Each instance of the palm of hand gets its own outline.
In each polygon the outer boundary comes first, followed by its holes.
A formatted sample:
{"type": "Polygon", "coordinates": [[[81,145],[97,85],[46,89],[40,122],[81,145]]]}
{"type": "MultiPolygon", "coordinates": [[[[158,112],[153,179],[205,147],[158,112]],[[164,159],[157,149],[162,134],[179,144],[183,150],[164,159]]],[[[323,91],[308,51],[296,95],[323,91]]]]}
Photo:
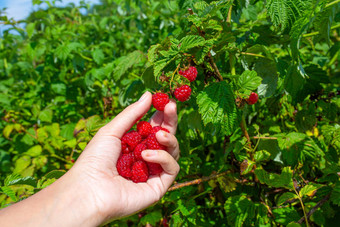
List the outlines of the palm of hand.
{"type": "Polygon", "coordinates": [[[129,215],[147,207],[158,201],[166,192],[175,178],[180,168],[175,160],[178,159],[179,152],[177,140],[173,135],[176,131],[177,123],[176,105],[173,103],[168,104],[163,112],[157,112],[150,121],[153,126],[159,125],[168,129],[171,134],[164,136],[160,133],[157,133],[158,140],[169,148],[168,153],[164,151],[159,151],[156,157],[149,157],[143,153],[143,158],[150,162],[154,161],[160,163],[165,171],[158,176],[153,176],[145,183],[135,183],[120,176],[117,171],[116,164],[120,154],[121,148],[121,143],[120,139],[123,133],[131,128],[136,121],[147,112],[151,105],[151,95],[146,93],[147,96],[142,103],[138,102],[132,105],[125,110],[112,121],[101,129],[98,132],[88,145],[76,163],[75,169],[87,170],[81,173],[82,185],[88,189],[91,193],[90,197],[99,214],[103,215],[103,219],[107,221],[115,218],[129,215]]]}

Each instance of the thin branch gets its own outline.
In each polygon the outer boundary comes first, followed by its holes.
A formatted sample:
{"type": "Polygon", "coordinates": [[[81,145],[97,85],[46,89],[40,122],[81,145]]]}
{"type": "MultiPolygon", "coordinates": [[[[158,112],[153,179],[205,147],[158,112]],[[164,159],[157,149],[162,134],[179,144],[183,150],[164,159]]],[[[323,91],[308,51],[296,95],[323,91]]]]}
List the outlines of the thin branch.
{"type": "Polygon", "coordinates": [[[331,2],[327,4],[326,4],[325,8],[326,8],[330,7],[335,4],[340,3],[340,0],[336,0],[332,2],[331,2]]]}
{"type": "MultiPolygon", "coordinates": [[[[321,200],[310,210],[306,216],[307,216],[307,219],[320,207],[326,202],[329,200],[330,196],[330,194],[327,195],[321,200]]],[[[300,224],[301,224],[305,221],[305,217],[303,217],[297,222],[300,224]]]]}
{"type": "Polygon", "coordinates": [[[200,184],[207,181],[223,176],[229,173],[230,173],[230,171],[226,171],[218,174],[213,174],[209,176],[205,176],[201,178],[190,181],[185,182],[181,183],[177,183],[170,187],[168,190],[169,191],[178,190],[176,189],[182,188],[188,186],[200,184]]]}
{"type": "Polygon", "coordinates": [[[273,140],[277,140],[277,137],[267,137],[253,136],[252,139],[264,139],[273,140]]]}
{"type": "Polygon", "coordinates": [[[213,58],[209,52],[208,56],[209,62],[214,70],[218,78],[216,78],[220,81],[223,81],[223,78],[220,73],[215,63],[213,58]]]}
{"type": "MultiPolygon", "coordinates": [[[[321,32],[318,31],[317,32],[307,33],[302,35],[302,37],[307,38],[305,37],[310,37],[316,35],[317,35],[321,32]]],[[[332,25],[331,30],[336,29],[340,27],[340,24],[338,24],[333,26],[332,25]]]]}
{"type": "Polygon", "coordinates": [[[240,52],[240,54],[245,55],[254,56],[259,57],[266,58],[264,55],[251,53],[245,52],[240,52]]]}

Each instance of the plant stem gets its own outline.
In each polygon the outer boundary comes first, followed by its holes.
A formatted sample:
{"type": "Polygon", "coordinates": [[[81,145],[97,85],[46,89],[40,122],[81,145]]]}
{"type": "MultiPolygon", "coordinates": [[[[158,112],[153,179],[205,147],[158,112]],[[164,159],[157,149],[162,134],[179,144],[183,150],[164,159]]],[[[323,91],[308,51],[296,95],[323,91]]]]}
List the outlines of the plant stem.
{"type": "Polygon", "coordinates": [[[247,140],[247,142],[250,149],[251,147],[251,143],[249,135],[247,131],[245,118],[244,114],[242,114],[241,125],[240,123],[241,129],[242,131],[247,140]]]}
{"type": "MultiPolygon", "coordinates": [[[[320,207],[326,202],[329,200],[330,196],[330,194],[327,195],[321,200],[308,212],[307,217],[308,218],[320,207]]],[[[304,217],[303,217],[297,222],[300,224],[301,224],[306,220],[308,220],[304,217]]]]}
{"type": "Polygon", "coordinates": [[[231,18],[232,8],[233,4],[231,4],[229,10],[228,11],[227,22],[230,23],[231,23],[231,18]]]}
{"type": "Polygon", "coordinates": [[[340,3],[340,0],[336,0],[332,2],[331,2],[327,4],[326,4],[325,8],[326,8],[330,7],[335,4],[340,3]]]}
{"type": "Polygon", "coordinates": [[[306,222],[306,226],[308,227],[310,226],[308,220],[305,208],[302,200],[300,196],[295,187],[295,184],[294,186],[294,190],[296,194],[297,195],[301,205],[304,215],[305,220],[306,222]]]}
{"type": "Polygon", "coordinates": [[[255,136],[251,138],[256,139],[266,139],[273,140],[277,140],[277,137],[263,137],[255,136]]]}
{"type": "Polygon", "coordinates": [[[234,54],[230,53],[229,54],[229,59],[230,67],[231,75],[236,75],[235,62],[235,58],[234,54]]]}
{"type": "Polygon", "coordinates": [[[254,56],[259,57],[266,58],[266,57],[260,54],[257,54],[245,52],[240,52],[240,54],[245,55],[254,56]]]}
{"type": "Polygon", "coordinates": [[[229,173],[230,173],[230,171],[226,171],[218,174],[214,174],[190,181],[185,182],[181,183],[177,183],[170,187],[168,190],[169,191],[178,190],[176,189],[182,188],[188,186],[195,185],[211,180],[225,175],[229,173]]]}
{"type": "Polygon", "coordinates": [[[208,59],[209,57],[209,61],[217,76],[217,78],[219,81],[223,81],[223,78],[220,73],[215,63],[213,58],[209,52],[208,59]]]}
{"type": "MultiPolygon", "coordinates": [[[[312,36],[317,35],[321,32],[318,31],[317,32],[307,33],[302,35],[303,38],[304,36],[304,38],[312,36]]],[[[338,24],[333,26],[332,25],[331,30],[336,29],[340,27],[340,24],[338,24]]],[[[339,1],[340,3],[340,0],[339,1]]]]}
{"type": "Polygon", "coordinates": [[[180,65],[179,63],[176,69],[173,73],[171,77],[171,79],[169,85],[170,91],[172,91],[172,87],[171,87],[173,80],[174,76],[178,70],[180,66],[180,65]]]}

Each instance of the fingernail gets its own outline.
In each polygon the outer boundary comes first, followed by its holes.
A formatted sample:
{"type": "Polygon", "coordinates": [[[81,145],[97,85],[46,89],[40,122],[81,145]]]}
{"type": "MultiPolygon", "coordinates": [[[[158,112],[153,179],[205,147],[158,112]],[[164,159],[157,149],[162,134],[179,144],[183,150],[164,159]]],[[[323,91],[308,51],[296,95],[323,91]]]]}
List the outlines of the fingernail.
{"type": "Polygon", "coordinates": [[[140,102],[144,101],[147,96],[148,92],[146,92],[140,97],[141,98],[137,101],[140,102]]]}
{"type": "Polygon", "coordinates": [[[157,155],[157,151],[155,150],[149,150],[141,152],[146,154],[144,155],[148,157],[156,156],[157,155]]]}
{"type": "Polygon", "coordinates": [[[167,137],[168,135],[168,133],[164,131],[161,130],[156,133],[159,134],[164,137],[167,137]]]}

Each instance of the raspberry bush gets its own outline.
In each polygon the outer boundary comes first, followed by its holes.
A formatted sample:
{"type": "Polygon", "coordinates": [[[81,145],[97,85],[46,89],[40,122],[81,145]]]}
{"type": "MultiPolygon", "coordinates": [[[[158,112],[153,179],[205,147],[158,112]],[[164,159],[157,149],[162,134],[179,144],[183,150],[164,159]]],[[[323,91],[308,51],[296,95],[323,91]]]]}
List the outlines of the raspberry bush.
{"type": "MultiPolygon", "coordinates": [[[[179,162],[181,169],[175,183],[159,203],[135,215],[112,222],[109,226],[302,226],[337,226],[340,212],[340,162],[339,84],[340,36],[340,4],[338,0],[232,0],[210,1],[193,0],[171,1],[166,0],[134,1],[102,0],[101,4],[92,6],[83,2],[80,6],[56,7],[54,1],[49,2],[49,7],[31,13],[25,22],[6,18],[6,11],[0,10],[1,29],[0,48],[0,131],[0,205],[5,207],[42,189],[64,174],[72,165],[97,130],[125,107],[135,101],[147,90],[154,92],[153,108],[142,120],[146,121],[157,109],[161,111],[171,98],[177,102],[179,121],[177,136],[181,150],[179,162]]],[[[142,149],[166,149],[157,142],[154,133],[162,128],[151,128],[145,123],[140,123],[122,138],[122,154],[117,166],[121,175],[134,181],[145,181],[149,175],[158,174],[162,171],[161,166],[143,162],[141,155],[142,149]]],[[[46,6],[45,0],[34,0],[34,4],[46,6]]]]}

